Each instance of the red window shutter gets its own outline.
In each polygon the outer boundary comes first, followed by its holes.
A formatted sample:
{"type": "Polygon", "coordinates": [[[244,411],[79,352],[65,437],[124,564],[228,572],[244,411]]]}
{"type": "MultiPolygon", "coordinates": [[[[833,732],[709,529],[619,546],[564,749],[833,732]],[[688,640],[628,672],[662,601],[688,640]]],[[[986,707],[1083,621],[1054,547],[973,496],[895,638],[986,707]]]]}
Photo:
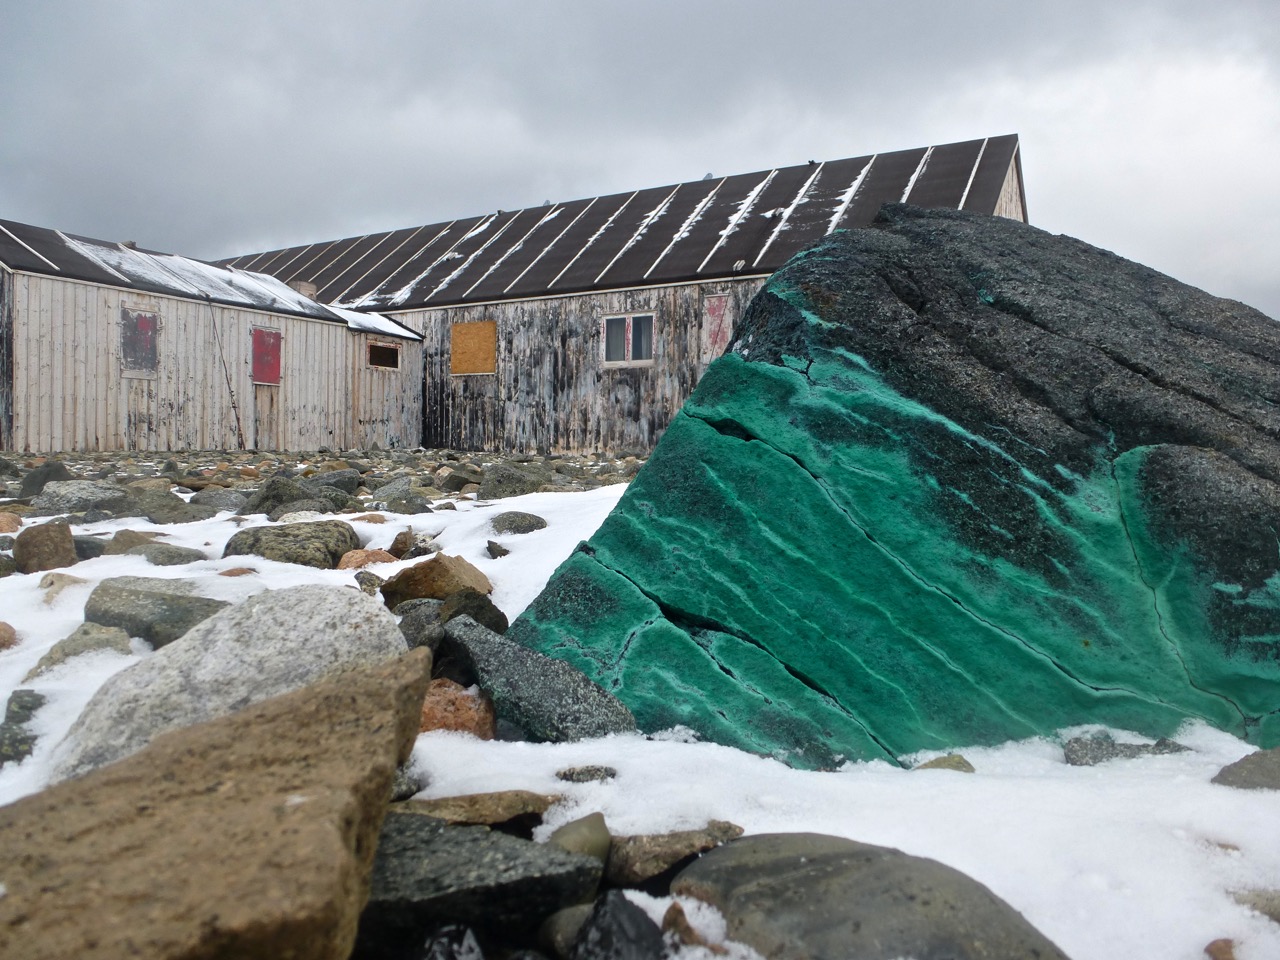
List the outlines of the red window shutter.
{"type": "Polygon", "coordinates": [[[279,384],[281,377],[281,333],[277,331],[254,329],[252,333],[252,378],[254,383],[265,384],[279,384]]]}

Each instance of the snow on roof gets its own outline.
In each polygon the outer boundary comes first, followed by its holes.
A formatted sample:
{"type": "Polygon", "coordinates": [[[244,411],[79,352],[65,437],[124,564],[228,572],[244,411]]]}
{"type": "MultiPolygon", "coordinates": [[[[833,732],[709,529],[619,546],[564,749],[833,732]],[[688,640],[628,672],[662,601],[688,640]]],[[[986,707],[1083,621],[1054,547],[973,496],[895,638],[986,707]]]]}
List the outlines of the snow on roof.
{"type": "Polygon", "coordinates": [[[97,240],[7,221],[0,221],[0,260],[10,268],[182,297],[245,307],[270,313],[295,315],[344,324],[354,332],[373,333],[420,341],[420,335],[399,323],[374,313],[360,313],[323,304],[303,295],[275,276],[212,264],[180,256],[138,249],[132,245],[97,240]]]}

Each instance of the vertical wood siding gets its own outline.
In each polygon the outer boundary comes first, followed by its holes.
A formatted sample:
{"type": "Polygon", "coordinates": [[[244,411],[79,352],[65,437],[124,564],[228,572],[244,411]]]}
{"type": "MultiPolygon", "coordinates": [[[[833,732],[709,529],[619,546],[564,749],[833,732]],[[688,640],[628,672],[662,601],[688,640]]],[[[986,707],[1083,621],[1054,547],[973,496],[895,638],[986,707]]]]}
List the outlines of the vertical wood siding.
{"type": "Polygon", "coordinates": [[[12,276],[12,429],[1,445],[22,451],[233,449],[261,445],[283,450],[418,444],[421,419],[420,344],[403,340],[400,370],[367,375],[366,334],[353,334],[345,325],[18,273],[12,276]],[[157,368],[153,376],[121,376],[121,307],[156,311],[160,316],[157,368]],[[258,399],[252,381],[252,329],[273,329],[281,332],[281,383],[270,398],[258,399]],[[371,406],[379,396],[386,409],[371,406]]]}
{"type": "Polygon", "coordinates": [[[11,449],[13,445],[13,402],[14,390],[13,367],[13,323],[12,300],[12,275],[6,270],[0,267],[0,449],[11,449]]]}
{"type": "Polygon", "coordinates": [[[735,320],[764,281],[749,279],[410,312],[396,318],[424,334],[423,443],[428,446],[533,453],[650,450],[691,392],[707,363],[703,350],[703,295],[727,295],[726,313],[735,320]],[[605,316],[651,313],[654,317],[653,363],[640,365],[605,367],[603,359],[602,329],[605,316]],[[453,323],[497,321],[497,369],[493,375],[450,375],[450,331],[453,323]]]}

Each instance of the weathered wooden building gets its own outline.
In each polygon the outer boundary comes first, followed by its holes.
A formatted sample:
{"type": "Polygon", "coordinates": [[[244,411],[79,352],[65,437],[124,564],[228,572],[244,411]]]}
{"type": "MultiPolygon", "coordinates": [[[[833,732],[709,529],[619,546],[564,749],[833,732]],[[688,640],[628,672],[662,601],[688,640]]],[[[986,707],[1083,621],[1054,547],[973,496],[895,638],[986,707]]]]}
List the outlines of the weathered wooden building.
{"type": "Polygon", "coordinates": [[[424,335],[424,443],[429,446],[533,452],[649,449],[728,339],[734,320],[770,272],[833,230],[867,225],[886,201],[960,209],[1027,220],[1018,137],[1004,136],[657,187],[238,257],[224,262],[229,267],[271,274],[286,282],[315,284],[317,300],[393,316],[424,335]]]}
{"type": "Polygon", "coordinates": [[[370,312],[324,306],[276,278],[0,220],[0,449],[22,451],[164,450],[238,448],[295,450],[418,444],[421,435],[422,345],[419,335],[401,323],[370,312]]]}

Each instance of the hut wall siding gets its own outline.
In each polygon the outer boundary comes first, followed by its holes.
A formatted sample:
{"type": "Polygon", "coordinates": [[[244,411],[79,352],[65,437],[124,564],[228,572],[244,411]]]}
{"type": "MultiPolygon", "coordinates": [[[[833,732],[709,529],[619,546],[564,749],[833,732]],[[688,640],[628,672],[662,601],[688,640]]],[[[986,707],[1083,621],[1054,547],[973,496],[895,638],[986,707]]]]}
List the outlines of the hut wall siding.
{"type": "Polygon", "coordinates": [[[14,387],[13,370],[13,310],[12,305],[13,275],[0,267],[0,449],[12,448],[14,387]]]}
{"type": "Polygon", "coordinates": [[[274,445],[283,450],[313,450],[321,446],[417,444],[421,423],[420,344],[403,340],[401,370],[370,378],[364,372],[367,334],[354,334],[344,325],[17,272],[6,278],[3,294],[9,301],[10,368],[11,424],[0,436],[0,448],[26,451],[231,449],[255,446],[257,402],[252,377],[252,330],[257,327],[282,331],[282,376],[270,399],[274,445]],[[153,309],[160,315],[157,368],[153,377],[121,375],[121,307],[153,309]],[[353,392],[362,391],[363,401],[364,419],[353,415],[353,392]]]}
{"type": "Polygon", "coordinates": [[[725,295],[728,315],[736,319],[764,281],[754,278],[586,294],[409,312],[396,318],[423,333],[424,404],[423,443],[428,446],[533,453],[650,450],[691,392],[706,365],[703,350],[704,296],[725,295]],[[603,318],[638,314],[654,315],[653,363],[605,367],[603,359],[603,318]],[[497,322],[497,360],[494,374],[450,375],[451,325],[491,320],[497,322]]]}

